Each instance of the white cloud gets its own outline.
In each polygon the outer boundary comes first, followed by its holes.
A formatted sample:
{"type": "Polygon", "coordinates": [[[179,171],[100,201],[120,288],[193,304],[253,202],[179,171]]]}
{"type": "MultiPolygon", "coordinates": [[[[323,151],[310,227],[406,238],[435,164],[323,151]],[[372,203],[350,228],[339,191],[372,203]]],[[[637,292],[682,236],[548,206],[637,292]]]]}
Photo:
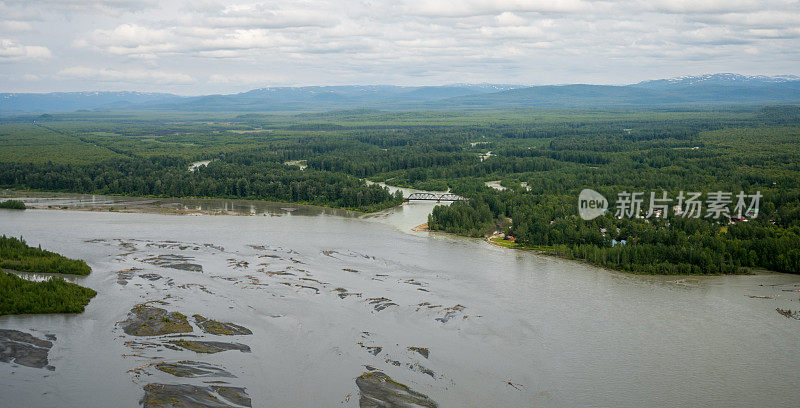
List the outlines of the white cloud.
{"type": "Polygon", "coordinates": [[[545,39],[550,31],[544,27],[535,25],[527,25],[523,26],[499,27],[483,27],[480,29],[481,33],[488,37],[496,38],[515,39],[522,39],[526,41],[531,40],[536,41],[545,39]]]}
{"type": "Polygon", "coordinates": [[[770,39],[791,39],[800,37],[800,27],[793,27],[795,28],[781,29],[753,29],[747,30],[747,33],[752,36],[757,38],[770,39]]]}
{"type": "Polygon", "coordinates": [[[496,16],[494,18],[498,25],[503,26],[518,26],[526,24],[527,20],[514,13],[505,11],[507,12],[503,12],[496,16]]]}
{"type": "Polygon", "coordinates": [[[145,27],[135,24],[122,24],[111,30],[95,30],[92,35],[92,39],[97,43],[104,45],[113,45],[123,47],[135,47],[144,44],[149,44],[163,42],[172,35],[166,30],[157,29],[145,27]]]}
{"type": "MultiPolygon", "coordinates": [[[[276,58],[286,61],[313,61],[316,57],[375,65],[372,60],[416,61],[431,65],[435,53],[466,59],[479,55],[510,55],[523,60],[534,58],[537,50],[545,48],[558,49],[560,54],[616,57],[637,52],[637,47],[630,47],[631,41],[656,47],[681,49],[688,44],[710,46],[737,42],[742,44],[765,38],[787,38],[792,32],[773,27],[774,32],[740,29],[723,22],[704,22],[703,18],[722,15],[708,13],[719,10],[740,12],[755,6],[753,0],[667,1],[652,3],[639,0],[607,1],[563,0],[490,0],[442,1],[404,0],[394,4],[349,2],[291,2],[278,0],[270,3],[244,3],[222,4],[215,2],[185,6],[175,18],[148,23],[124,23],[110,29],[97,29],[81,37],[76,43],[113,55],[152,59],[181,57],[252,61],[276,58]]],[[[767,0],[779,4],[780,0],[767,0]]]]}
{"type": "Polygon", "coordinates": [[[692,19],[707,24],[757,27],[764,28],[789,27],[795,27],[800,26],[800,11],[794,9],[794,12],[781,10],[759,10],[759,11],[748,13],[727,13],[707,15],[693,16],[692,19]]]}
{"type": "Polygon", "coordinates": [[[103,82],[147,83],[170,84],[189,84],[195,82],[195,78],[183,73],[172,73],[159,70],[118,70],[106,68],[101,69],[82,66],[77,66],[64,69],[58,72],[57,76],[61,78],[93,80],[103,82]]]}
{"type": "Polygon", "coordinates": [[[51,57],[51,52],[47,47],[41,46],[30,46],[17,43],[9,39],[0,39],[0,62],[14,62],[38,60],[46,59],[51,57]]]}
{"type": "Polygon", "coordinates": [[[37,72],[45,82],[61,69],[63,78],[91,80],[86,67],[111,67],[115,69],[89,71],[106,83],[136,80],[154,84],[198,78],[191,88],[221,89],[252,83],[315,84],[388,82],[406,84],[478,81],[534,83],[595,82],[624,82],[645,79],[657,72],[679,74],[721,67],[726,71],[796,71],[800,41],[800,8],[797,0],[398,0],[391,2],[367,0],[206,0],[158,2],[132,0],[0,1],[0,37],[14,38],[17,42],[3,45],[5,66],[17,79],[26,72],[22,63],[18,68],[7,63],[31,59],[37,50],[15,43],[36,44],[59,53],[37,72]],[[174,73],[154,77],[157,66],[174,73]]]}
{"type": "Polygon", "coordinates": [[[208,82],[215,84],[247,85],[249,85],[256,87],[265,84],[273,84],[286,81],[286,78],[280,75],[260,74],[213,74],[208,77],[208,82]]]}
{"type": "MultiPolygon", "coordinates": [[[[37,0],[35,5],[51,10],[74,11],[101,11],[105,12],[134,11],[142,10],[153,7],[158,3],[154,0],[37,0]]],[[[32,7],[31,1],[27,0],[4,0],[6,4],[27,7],[32,7]]]]}
{"type": "Polygon", "coordinates": [[[277,47],[283,43],[279,34],[275,34],[263,29],[236,29],[223,32],[220,36],[213,38],[209,38],[200,40],[197,45],[204,50],[226,50],[245,49],[268,48],[277,47]]]}
{"type": "Polygon", "coordinates": [[[0,21],[0,30],[8,32],[25,32],[30,31],[34,28],[32,26],[29,22],[23,21],[8,20],[4,21],[0,21]]]}
{"type": "Polygon", "coordinates": [[[211,27],[242,28],[286,28],[290,27],[331,26],[336,24],[336,16],[311,8],[275,8],[273,4],[261,3],[254,4],[237,4],[225,6],[218,13],[208,14],[205,22],[211,27]]]}
{"type": "Polygon", "coordinates": [[[170,30],[144,27],[136,24],[122,24],[111,30],[96,29],[85,37],[77,40],[73,43],[79,47],[90,47],[116,55],[146,58],[151,59],[162,53],[166,53],[178,50],[177,44],[170,42],[176,38],[170,30]]]}
{"type": "Polygon", "coordinates": [[[649,2],[653,9],[672,13],[721,13],[739,11],[755,11],[763,8],[765,1],[751,0],[662,0],[649,2]]]}
{"type": "Polygon", "coordinates": [[[599,5],[592,2],[579,0],[441,0],[437,1],[421,0],[409,0],[402,6],[408,14],[437,17],[462,17],[500,14],[504,12],[531,12],[554,13],[565,13],[586,12],[599,5]]]}

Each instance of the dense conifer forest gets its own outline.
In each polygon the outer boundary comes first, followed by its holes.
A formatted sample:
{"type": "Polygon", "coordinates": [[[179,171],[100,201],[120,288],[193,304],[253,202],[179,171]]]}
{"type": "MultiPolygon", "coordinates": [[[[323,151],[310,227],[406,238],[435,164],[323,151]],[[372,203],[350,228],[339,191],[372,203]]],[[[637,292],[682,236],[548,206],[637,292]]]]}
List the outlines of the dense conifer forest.
{"type": "MultiPolygon", "coordinates": [[[[13,273],[0,270],[0,315],[11,314],[66,313],[80,313],[96,294],[94,290],[68,282],[57,276],[41,282],[24,279],[13,273]]],[[[49,251],[28,246],[24,240],[2,235],[0,239],[0,268],[23,272],[86,275],[92,271],[84,261],[71,259],[49,251]]]]}
{"type": "Polygon", "coordinates": [[[24,279],[12,273],[0,272],[0,315],[17,314],[66,313],[78,313],[83,312],[85,307],[96,294],[94,290],[64,281],[64,278],[57,277],[41,282],[36,282],[24,279]]]}
{"type": "Polygon", "coordinates": [[[83,261],[67,258],[61,255],[36,247],[29,247],[24,240],[2,235],[0,238],[0,267],[7,269],[13,269],[21,272],[44,273],[52,273],[82,275],[88,275],[91,271],[90,267],[83,261]]]}
{"type": "Polygon", "coordinates": [[[640,273],[734,274],[758,268],[800,274],[800,108],[793,106],[740,106],[727,108],[692,108],[624,110],[554,109],[458,112],[393,112],[361,110],[292,114],[77,113],[10,117],[0,122],[0,187],[14,189],[166,197],[228,197],[306,203],[372,212],[400,204],[403,198],[367,181],[438,191],[448,190],[469,197],[469,201],[435,208],[429,219],[430,228],[479,238],[499,231],[514,237],[514,244],[619,270],[640,273]],[[677,216],[638,218],[616,216],[620,192],[642,192],[642,215],[648,211],[650,192],[675,198],[682,192],[700,192],[706,212],[708,194],[719,191],[732,193],[731,213],[738,193],[761,195],[758,213],[711,218],[705,211],[696,218],[677,216]],[[608,213],[588,221],[578,217],[578,193],[588,187],[608,198],[608,213]],[[211,161],[190,171],[192,162],[211,161]],[[502,190],[487,186],[490,181],[500,183],[502,190]]]}

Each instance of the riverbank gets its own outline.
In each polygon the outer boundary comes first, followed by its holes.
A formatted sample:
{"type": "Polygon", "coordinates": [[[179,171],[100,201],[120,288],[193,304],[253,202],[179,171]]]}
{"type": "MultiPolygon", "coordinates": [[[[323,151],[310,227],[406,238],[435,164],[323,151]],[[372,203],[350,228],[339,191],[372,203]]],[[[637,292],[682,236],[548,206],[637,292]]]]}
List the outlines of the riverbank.
{"type": "MultiPolygon", "coordinates": [[[[189,198],[163,198],[87,195],[52,192],[17,192],[6,190],[3,195],[23,200],[28,207],[34,209],[80,211],[132,213],[146,213],[170,215],[195,215],[270,216],[293,215],[313,215],[326,214],[352,218],[372,219],[393,225],[403,232],[421,235],[432,231],[425,221],[429,213],[435,205],[424,203],[415,203],[411,206],[407,202],[379,211],[367,213],[345,209],[294,203],[287,203],[239,199],[189,198]]],[[[670,274],[648,273],[622,270],[592,263],[582,259],[563,255],[553,247],[525,245],[505,240],[497,234],[483,238],[490,244],[500,247],[531,251],[540,256],[549,256],[576,262],[612,271],[636,275],[665,275],[683,276],[687,274],[670,274]]],[[[719,274],[689,274],[692,276],[717,275],[719,274]]],[[[744,269],[739,275],[754,273],[744,269]]],[[[457,234],[451,234],[455,237],[462,237],[457,234]]]]}
{"type": "Polygon", "coordinates": [[[421,224],[411,229],[414,231],[428,232],[431,231],[429,227],[427,222],[422,224],[421,224]]]}
{"type": "MultiPolygon", "coordinates": [[[[609,268],[603,265],[595,264],[586,260],[567,256],[559,252],[555,247],[549,246],[539,246],[523,244],[505,239],[504,234],[494,234],[484,238],[484,241],[494,246],[511,249],[529,251],[541,256],[549,256],[579,263],[607,270],[631,275],[654,276],[672,276],[676,277],[685,276],[729,276],[752,275],[759,272],[748,268],[742,268],[742,273],[730,274],[717,274],[713,273],[691,274],[671,274],[645,273],[609,268]]],[[[762,273],[780,273],[778,272],[761,270],[762,273]]]]}
{"type": "Polygon", "coordinates": [[[203,208],[202,203],[225,202],[240,203],[261,204],[283,208],[304,207],[345,211],[360,214],[374,214],[401,206],[404,202],[394,203],[389,206],[362,208],[343,207],[325,204],[301,201],[292,202],[284,201],[272,201],[260,199],[231,197],[168,197],[78,193],[68,192],[0,189],[0,199],[10,199],[22,201],[28,208],[43,209],[56,209],[67,210],[76,207],[84,207],[104,209],[113,208],[108,211],[133,212],[150,212],[174,214],[205,214],[248,215],[234,213],[247,211],[238,211],[243,207],[239,204],[235,210],[227,214],[227,208],[222,210],[217,209],[209,211],[203,208]],[[30,203],[26,198],[34,198],[40,201],[49,200],[53,202],[30,203]],[[77,201],[73,200],[65,204],[58,200],[69,199],[76,199],[80,197],[77,201]],[[197,202],[196,208],[185,203],[193,204],[197,202]],[[152,212],[151,207],[161,207],[152,212]]]}
{"type": "Polygon", "coordinates": [[[69,193],[55,192],[21,191],[6,190],[0,196],[23,201],[28,209],[133,213],[144,213],[178,215],[230,215],[237,216],[297,214],[308,214],[329,213],[348,216],[356,216],[360,214],[373,214],[350,209],[300,203],[278,202],[262,200],[214,198],[176,197],[164,198],[69,193]]]}

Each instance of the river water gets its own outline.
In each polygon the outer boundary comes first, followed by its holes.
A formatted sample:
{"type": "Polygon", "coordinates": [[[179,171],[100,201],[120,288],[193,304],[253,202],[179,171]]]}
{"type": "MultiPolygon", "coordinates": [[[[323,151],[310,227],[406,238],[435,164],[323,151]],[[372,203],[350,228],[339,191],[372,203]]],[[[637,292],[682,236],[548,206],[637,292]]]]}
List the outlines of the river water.
{"type": "MultiPolygon", "coordinates": [[[[22,211],[0,210],[0,231],[67,256],[86,260],[94,272],[76,281],[99,292],[81,315],[0,316],[0,328],[56,337],[49,356],[53,371],[0,362],[0,407],[136,407],[147,383],[202,384],[215,378],[184,379],[144,366],[157,361],[197,360],[223,367],[236,377],[222,379],[231,386],[246,387],[255,407],[357,407],[359,394],[354,379],[371,366],[435,400],[442,407],[596,407],[800,406],[800,321],[779,315],[775,308],[800,310],[800,276],[777,274],[722,277],[667,277],[633,276],[442,234],[408,231],[424,221],[431,204],[410,204],[382,214],[362,216],[347,212],[294,205],[224,200],[185,200],[160,204],[248,214],[244,217],[203,213],[169,214],[37,209],[22,211]],[[159,347],[158,339],[129,336],[117,325],[134,305],[159,300],[162,308],[239,324],[252,330],[252,336],[215,336],[193,329],[202,339],[232,341],[249,345],[251,352],[229,351],[205,355],[159,347]],[[154,265],[153,258],[177,255],[202,267],[202,272],[154,265]],[[428,348],[427,358],[408,347],[428,348]]],[[[129,207],[131,200],[93,197],[96,204],[129,207]]],[[[86,196],[38,201],[73,207],[86,196]]]]}

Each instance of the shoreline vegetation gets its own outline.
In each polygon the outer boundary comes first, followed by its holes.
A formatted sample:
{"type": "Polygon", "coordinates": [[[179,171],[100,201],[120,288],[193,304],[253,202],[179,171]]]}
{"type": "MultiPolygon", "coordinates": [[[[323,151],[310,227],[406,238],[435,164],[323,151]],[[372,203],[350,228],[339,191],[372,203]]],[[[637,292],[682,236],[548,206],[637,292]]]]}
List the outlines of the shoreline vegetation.
{"type": "MultiPolygon", "coordinates": [[[[283,201],[264,198],[228,196],[184,196],[123,194],[88,192],[77,192],[65,190],[50,190],[5,188],[5,193],[0,192],[0,199],[15,197],[19,198],[24,197],[67,197],[75,195],[94,195],[108,197],[137,199],[137,201],[132,201],[128,204],[133,207],[146,205],[150,202],[164,200],[168,201],[193,200],[230,200],[253,201],[266,203],[279,204],[286,206],[296,205],[349,211],[368,214],[376,213],[398,207],[405,203],[402,198],[402,192],[391,194],[391,205],[384,203],[379,206],[359,207],[344,207],[336,205],[303,201],[283,201]]],[[[36,205],[30,203],[26,204],[18,200],[10,199],[9,201],[15,201],[25,205],[25,209],[43,209],[84,210],[74,206],[36,205]]],[[[212,213],[214,211],[186,209],[164,209],[169,212],[190,213],[212,213]]],[[[111,208],[110,211],[125,210],[131,210],[131,208],[119,208],[112,206],[98,205],[94,207],[88,207],[87,210],[98,210],[111,208]]],[[[19,204],[12,204],[18,207],[19,204]]]]}
{"type": "Polygon", "coordinates": [[[174,197],[202,197],[224,199],[244,199],[305,204],[338,208],[364,212],[373,212],[396,206],[403,201],[402,193],[391,194],[387,188],[367,183],[356,177],[343,173],[302,169],[270,161],[260,161],[251,153],[242,152],[228,161],[212,160],[207,165],[188,170],[189,162],[185,159],[168,157],[131,158],[127,157],[88,164],[22,163],[0,163],[0,186],[21,187],[33,190],[119,196],[167,198],[174,197]]]}
{"type": "Polygon", "coordinates": [[[256,202],[275,206],[283,210],[295,210],[297,206],[322,210],[334,210],[347,211],[359,214],[374,214],[389,210],[403,204],[403,202],[395,206],[368,212],[357,209],[299,202],[276,201],[256,199],[221,197],[166,197],[102,194],[76,193],[59,191],[35,190],[16,190],[6,189],[5,194],[0,193],[0,197],[37,198],[70,198],[76,195],[92,195],[104,197],[132,199],[128,201],[121,201],[115,204],[101,203],[88,205],[84,201],[78,205],[71,203],[54,205],[50,204],[42,205],[27,203],[25,209],[106,212],[166,214],[185,215],[201,214],[212,215],[254,215],[248,212],[232,210],[184,208],[180,207],[182,201],[197,201],[232,200],[244,202],[256,202]]]}
{"type": "MultiPolygon", "coordinates": [[[[493,234],[483,238],[487,243],[496,247],[516,250],[529,251],[541,256],[551,257],[584,264],[599,268],[606,269],[610,271],[619,272],[633,275],[668,276],[713,276],[736,275],[751,275],[756,273],[752,270],[748,269],[742,269],[736,273],[724,274],[701,273],[691,274],[669,274],[629,271],[611,268],[601,264],[591,262],[587,260],[569,255],[568,247],[564,247],[565,251],[559,251],[559,247],[549,246],[541,246],[519,243],[505,238],[504,234],[493,234]]],[[[773,271],[764,271],[771,273],[773,271]]]]}
{"type": "Polygon", "coordinates": [[[36,248],[28,246],[24,240],[2,235],[0,238],[0,268],[15,270],[20,272],[43,273],[65,274],[78,275],[87,275],[91,272],[91,268],[82,260],[71,259],[55,253],[45,250],[40,247],[36,248]]]}
{"type": "Polygon", "coordinates": [[[0,239],[0,306],[0,315],[58,313],[81,313],[96,294],[94,290],[69,282],[58,276],[40,282],[28,280],[17,275],[12,271],[87,276],[91,270],[84,261],[67,258],[52,252],[28,246],[24,240],[2,235],[0,239]]]}
{"type": "MultiPolygon", "coordinates": [[[[716,223],[701,219],[684,218],[647,220],[619,219],[608,214],[588,222],[571,213],[577,205],[565,201],[548,208],[539,204],[534,212],[519,211],[513,219],[494,218],[488,208],[483,208],[484,215],[476,216],[477,208],[488,205],[477,198],[468,203],[455,203],[449,207],[435,207],[429,218],[430,229],[481,238],[492,244],[513,249],[533,250],[540,254],[578,261],[604,268],[635,274],[664,275],[722,275],[747,274],[750,270],[761,269],[786,273],[800,274],[800,227],[781,228],[772,220],[761,218],[742,222],[716,223]],[[471,225],[469,230],[459,230],[458,225],[471,225]],[[471,220],[472,224],[464,223],[463,219],[471,220]],[[492,229],[495,233],[481,232],[492,229]],[[551,214],[561,214],[553,219],[551,214]],[[510,238],[498,239],[502,235],[510,238]]],[[[507,198],[504,203],[513,203],[513,198],[507,198]]]]}
{"type": "Polygon", "coordinates": [[[27,208],[23,201],[16,200],[12,200],[14,199],[10,200],[0,201],[0,209],[5,209],[24,210],[27,208]]]}
{"type": "MultiPolygon", "coordinates": [[[[735,273],[724,274],[716,273],[670,274],[629,271],[612,268],[599,263],[594,263],[581,258],[570,255],[568,251],[559,251],[559,247],[526,244],[506,239],[504,234],[498,233],[484,235],[482,239],[493,246],[512,249],[532,251],[538,255],[551,257],[578,262],[614,271],[642,275],[665,275],[674,276],[695,275],[704,276],[732,275],[753,274],[751,268],[742,269],[735,273]]],[[[27,206],[33,209],[46,209],[81,211],[95,211],[106,212],[168,214],[182,215],[195,214],[240,216],[241,215],[252,215],[248,213],[231,211],[207,210],[192,210],[164,207],[155,207],[151,201],[137,202],[135,207],[118,208],[106,206],[90,207],[58,206],[27,206]]],[[[426,222],[410,229],[419,232],[441,232],[458,236],[466,236],[468,235],[439,230],[431,229],[426,222]]],[[[33,194],[34,192],[27,192],[29,197],[38,197],[42,194],[50,194],[70,196],[70,193],[48,192],[36,192],[41,194],[33,194]]],[[[374,212],[387,216],[389,209],[374,212]]],[[[282,203],[270,202],[279,205],[296,205],[299,203],[282,203]]],[[[569,249],[563,245],[561,249],[569,249]]]]}
{"type": "MultiPolygon", "coordinates": [[[[506,239],[505,234],[499,233],[485,234],[482,239],[493,246],[511,249],[531,251],[541,256],[546,256],[583,263],[589,265],[614,271],[639,275],[658,275],[681,276],[690,275],[705,276],[736,275],[753,274],[751,268],[742,269],[734,273],[723,274],[719,273],[676,273],[672,274],[640,272],[609,267],[599,263],[595,263],[569,254],[568,247],[562,245],[560,252],[558,247],[526,244],[506,239]]],[[[48,209],[82,211],[105,211],[125,213],[143,213],[184,215],[191,214],[222,215],[230,215],[235,216],[252,214],[233,211],[205,210],[192,210],[164,207],[154,207],[151,201],[137,202],[135,207],[118,208],[106,206],[90,207],[58,206],[27,206],[33,209],[48,209]]],[[[428,223],[424,223],[410,229],[419,232],[443,232],[457,236],[476,237],[442,230],[431,229],[428,223]]],[[[16,192],[28,197],[38,197],[43,194],[52,194],[69,196],[69,193],[51,192],[16,192]]],[[[296,205],[299,203],[284,203],[270,202],[279,205],[296,205]]],[[[382,213],[392,208],[374,212],[374,213],[382,213]]],[[[138,198],[149,198],[147,197],[134,197],[138,198]]],[[[171,198],[177,200],[181,198],[171,198]]]]}

